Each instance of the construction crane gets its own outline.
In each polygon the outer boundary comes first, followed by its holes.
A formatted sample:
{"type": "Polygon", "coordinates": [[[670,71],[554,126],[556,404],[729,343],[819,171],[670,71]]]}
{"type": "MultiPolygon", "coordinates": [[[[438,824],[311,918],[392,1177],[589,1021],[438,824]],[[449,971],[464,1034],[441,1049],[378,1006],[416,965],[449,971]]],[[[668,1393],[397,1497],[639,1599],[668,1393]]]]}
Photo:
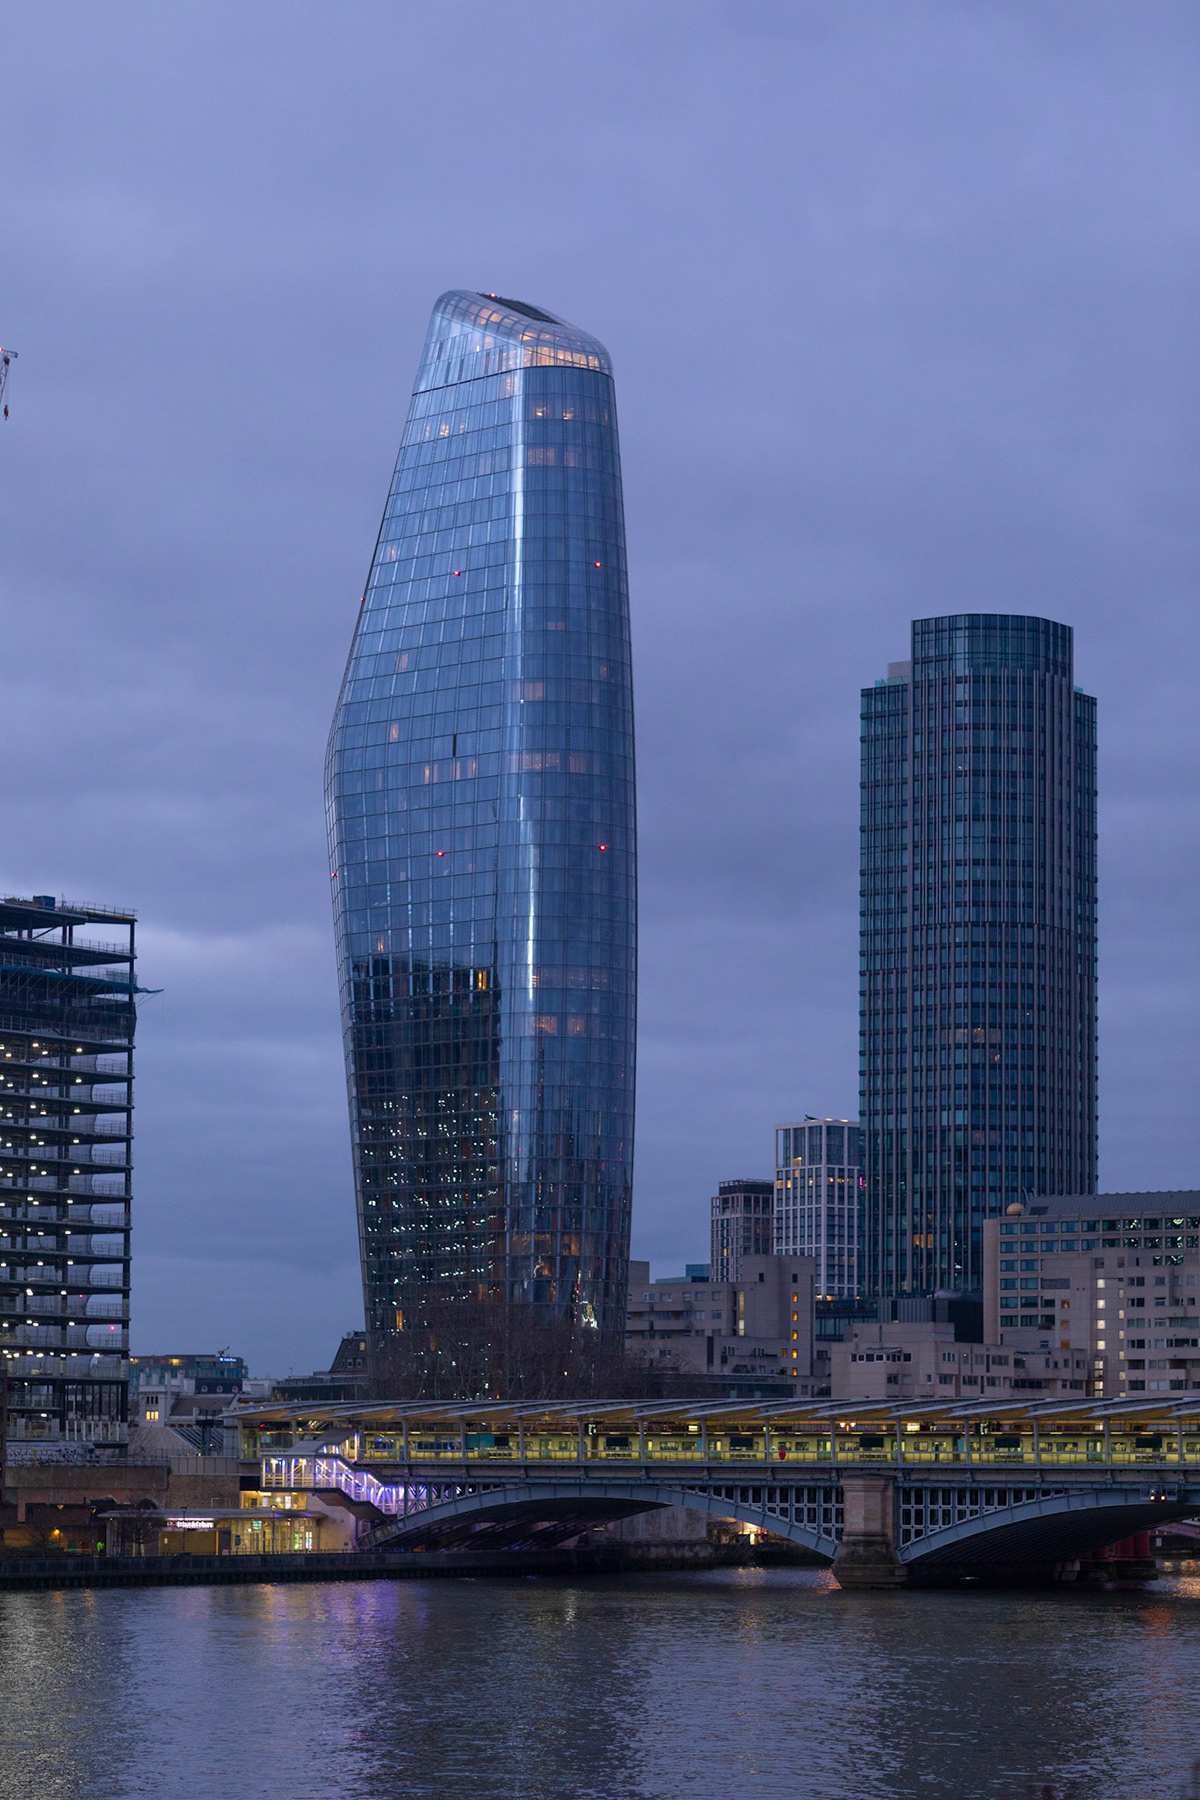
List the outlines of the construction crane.
{"type": "Polygon", "coordinates": [[[16,359],[18,353],[0,346],[0,399],[3,403],[3,417],[6,421],[10,413],[7,402],[4,398],[6,390],[11,362],[16,359]]]}

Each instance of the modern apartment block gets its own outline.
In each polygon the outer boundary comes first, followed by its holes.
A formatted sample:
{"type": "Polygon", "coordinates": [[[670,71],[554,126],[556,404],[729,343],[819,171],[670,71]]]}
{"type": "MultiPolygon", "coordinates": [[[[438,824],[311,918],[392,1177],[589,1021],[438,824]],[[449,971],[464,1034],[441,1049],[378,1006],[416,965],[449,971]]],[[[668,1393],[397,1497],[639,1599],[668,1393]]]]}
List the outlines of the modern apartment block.
{"type": "Polygon", "coordinates": [[[710,1259],[713,1281],[721,1283],[735,1283],[740,1280],[745,1257],[771,1255],[774,1249],[773,1211],[775,1190],[773,1182],[754,1179],[733,1179],[719,1183],[718,1192],[711,1200],[710,1259]]]}
{"type": "Polygon", "coordinates": [[[852,1298],[864,1290],[861,1252],[862,1216],[861,1134],[857,1120],[809,1118],[802,1122],[776,1127],[776,1172],[773,1223],[773,1250],[779,1256],[809,1255],[816,1263],[816,1295],[822,1299],[852,1298]]]}
{"type": "Polygon", "coordinates": [[[125,911],[59,904],[52,895],[0,900],[0,1311],[0,1356],[7,1379],[9,1445],[85,1442],[112,1448],[128,1442],[129,1256],[135,995],[135,918],[125,911]]]}
{"type": "Polygon", "coordinates": [[[709,1376],[743,1386],[748,1381],[788,1382],[781,1394],[814,1392],[811,1381],[814,1326],[814,1266],[810,1258],[782,1258],[764,1253],[743,1256],[741,1272],[736,1282],[697,1280],[694,1264],[685,1277],[649,1279],[649,1262],[633,1261],[630,1265],[625,1350],[661,1370],[709,1376]]]}
{"type": "Polygon", "coordinates": [[[1004,1217],[986,1222],[984,1237],[984,1335],[1022,1354],[1030,1386],[1061,1377],[1061,1385],[1106,1398],[1200,1390],[1200,1191],[1034,1197],[1004,1217]]]}
{"type": "Polygon", "coordinates": [[[1096,701],[1074,688],[1072,631],[1049,620],[1014,615],[970,614],[914,621],[910,657],[862,695],[860,1106],[863,1129],[868,1290],[886,1294],[981,1287],[984,1224],[1022,1196],[1094,1191],[1096,1180],[1096,701]]]}
{"type": "Polygon", "coordinates": [[[619,1343],[624,1321],[634,1121],[636,938],[634,745],[626,564],[614,386],[608,353],[594,337],[526,302],[455,290],[436,302],[332,729],[327,766],[329,834],[367,1329],[386,1336],[430,1298],[500,1302],[595,1326],[619,1343]]]}

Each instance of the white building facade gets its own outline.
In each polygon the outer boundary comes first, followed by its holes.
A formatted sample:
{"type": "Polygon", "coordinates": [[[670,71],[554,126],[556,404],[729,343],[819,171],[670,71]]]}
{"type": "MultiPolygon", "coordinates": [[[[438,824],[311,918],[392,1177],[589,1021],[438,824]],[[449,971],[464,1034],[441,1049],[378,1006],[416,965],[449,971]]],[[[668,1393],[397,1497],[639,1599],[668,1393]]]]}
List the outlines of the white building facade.
{"type": "Polygon", "coordinates": [[[857,1121],[829,1118],[807,1118],[801,1122],[776,1127],[776,1168],[774,1218],[774,1253],[778,1256],[810,1256],[816,1264],[816,1297],[837,1299],[851,1298],[862,1292],[864,1274],[862,1253],[863,1189],[860,1128],[857,1121]]]}

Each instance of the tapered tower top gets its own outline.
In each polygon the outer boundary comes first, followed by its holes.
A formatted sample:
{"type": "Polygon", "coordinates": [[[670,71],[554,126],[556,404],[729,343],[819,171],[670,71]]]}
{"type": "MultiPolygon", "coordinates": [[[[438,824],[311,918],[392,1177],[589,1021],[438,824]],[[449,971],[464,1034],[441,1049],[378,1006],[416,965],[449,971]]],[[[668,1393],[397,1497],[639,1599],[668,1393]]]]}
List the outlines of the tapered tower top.
{"type": "Polygon", "coordinates": [[[587,369],[612,376],[611,360],[605,347],[591,335],[531,304],[500,296],[453,289],[442,294],[434,305],[414,393],[514,368],[558,365],[587,369]]]}

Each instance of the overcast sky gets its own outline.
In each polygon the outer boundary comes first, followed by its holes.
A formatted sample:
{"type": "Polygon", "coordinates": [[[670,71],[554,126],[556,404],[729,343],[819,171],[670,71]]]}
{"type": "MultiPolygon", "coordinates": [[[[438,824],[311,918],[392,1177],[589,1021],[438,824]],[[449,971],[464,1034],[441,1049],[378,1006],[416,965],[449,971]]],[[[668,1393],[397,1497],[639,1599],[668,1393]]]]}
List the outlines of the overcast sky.
{"type": "Polygon", "coordinates": [[[769,1172],[777,1120],[857,1110],[857,691],[906,654],[910,618],[965,609],[1041,613],[1075,626],[1077,682],[1101,700],[1101,1187],[1200,1186],[1197,997],[1197,267],[1200,11],[1153,0],[505,0],[67,4],[21,0],[5,10],[0,128],[0,340],[18,350],[0,442],[1,887],[137,908],[147,1000],[139,1033],[134,1349],[240,1350],[260,1373],[323,1367],[361,1310],[321,802],[324,743],[432,300],[455,285],[523,297],[599,335],[617,367],[632,593],[640,790],[642,984],[634,1248],[664,1271],[707,1256],[707,1201],[719,1178],[769,1172]]]}

